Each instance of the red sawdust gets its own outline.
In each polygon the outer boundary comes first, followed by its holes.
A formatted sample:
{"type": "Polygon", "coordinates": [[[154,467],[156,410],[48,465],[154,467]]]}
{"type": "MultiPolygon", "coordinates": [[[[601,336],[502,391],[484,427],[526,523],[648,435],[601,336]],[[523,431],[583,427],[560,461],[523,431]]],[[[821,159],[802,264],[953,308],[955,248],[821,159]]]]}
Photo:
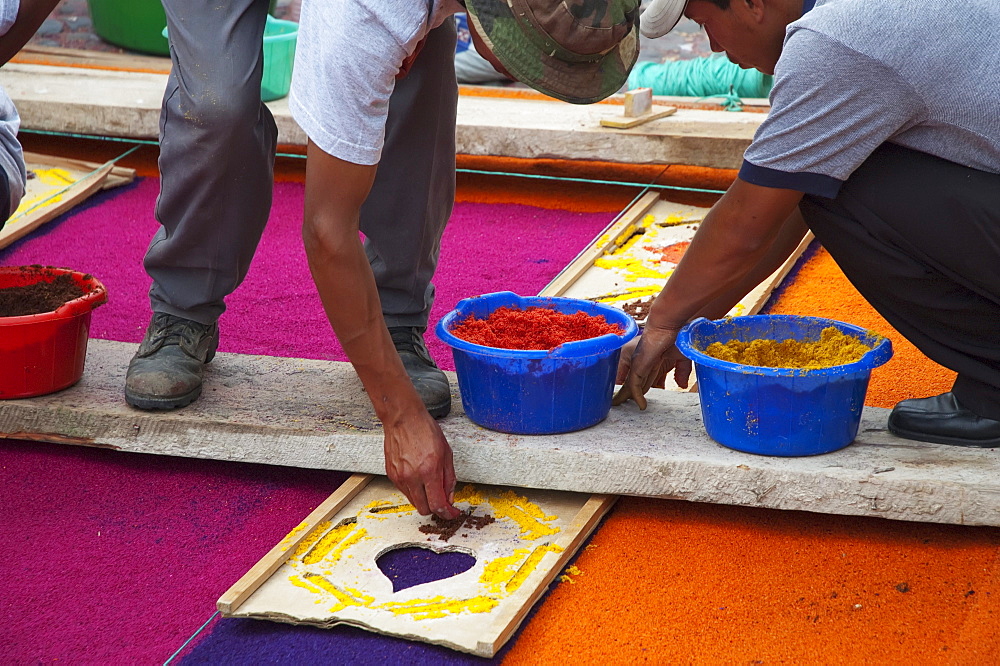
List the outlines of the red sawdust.
{"type": "Polygon", "coordinates": [[[529,307],[523,310],[509,307],[500,307],[483,320],[471,315],[453,327],[450,332],[458,338],[482,346],[512,350],[551,350],[564,343],[589,339],[608,334],[620,335],[624,332],[620,325],[608,323],[604,316],[589,315],[584,312],[566,314],[544,307],[529,307]]]}
{"type": "Polygon", "coordinates": [[[663,248],[645,247],[645,249],[659,255],[658,262],[666,262],[675,264],[679,263],[687,249],[690,245],[690,241],[682,241],[663,248]]]}

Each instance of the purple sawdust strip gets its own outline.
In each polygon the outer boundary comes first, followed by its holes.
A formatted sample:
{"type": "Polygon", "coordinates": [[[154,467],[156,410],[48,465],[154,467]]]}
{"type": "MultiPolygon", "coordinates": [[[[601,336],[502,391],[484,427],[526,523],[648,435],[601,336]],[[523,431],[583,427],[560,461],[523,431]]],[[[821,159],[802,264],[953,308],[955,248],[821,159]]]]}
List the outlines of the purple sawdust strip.
{"type": "Polygon", "coordinates": [[[475,565],[476,557],[463,552],[440,552],[420,547],[404,547],[391,550],[377,558],[376,563],[380,571],[391,581],[394,592],[418,585],[448,578],[465,572],[475,565]]]}

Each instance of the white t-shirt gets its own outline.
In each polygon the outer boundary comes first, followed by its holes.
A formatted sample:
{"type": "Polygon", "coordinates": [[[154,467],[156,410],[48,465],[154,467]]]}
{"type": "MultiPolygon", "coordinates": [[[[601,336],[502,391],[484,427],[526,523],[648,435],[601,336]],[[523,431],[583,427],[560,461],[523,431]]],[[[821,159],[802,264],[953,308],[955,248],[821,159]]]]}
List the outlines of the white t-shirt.
{"type": "Polygon", "coordinates": [[[333,156],[359,165],[373,165],[379,162],[384,139],[389,100],[401,65],[428,33],[463,8],[456,0],[303,0],[289,102],[293,118],[320,149],[333,156]]]}
{"type": "MultiPolygon", "coordinates": [[[[4,89],[0,85],[0,167],[6,172],[10,193],[10,211],[0,211],[0,224],[8,218],[17,208],[24,194],[26,183],[26,173],[22,149],[17,137],[20,122],[19,117],[13,102],[4,89]]],[[[0,0],[0,35],[6,34],[16,20],[19,7],[19,0],[0,0]]]]}

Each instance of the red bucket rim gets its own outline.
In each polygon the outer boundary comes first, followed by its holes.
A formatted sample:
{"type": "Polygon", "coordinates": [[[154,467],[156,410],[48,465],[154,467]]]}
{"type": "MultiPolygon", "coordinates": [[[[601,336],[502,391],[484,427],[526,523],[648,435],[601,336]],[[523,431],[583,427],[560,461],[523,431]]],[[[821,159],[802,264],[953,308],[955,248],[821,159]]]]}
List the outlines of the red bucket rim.
{"type": "Polygon", "coordinates": [[[38,265],[28,265],[26,266],[12,266],[0,267],[0,275],[17,275],[34,274],[53,279],[58,276],[68,274],[73,276],[74,280],[85,292],[83,296],[66,302],[54,311],[34,314],[9,317],[0,317],[0,325],[13,325],[35,323],[39,321],[50,321],[75,317],[89,312],[107,301],[107,291],[103,284],[91,274],[66,268],[38,265]]]}

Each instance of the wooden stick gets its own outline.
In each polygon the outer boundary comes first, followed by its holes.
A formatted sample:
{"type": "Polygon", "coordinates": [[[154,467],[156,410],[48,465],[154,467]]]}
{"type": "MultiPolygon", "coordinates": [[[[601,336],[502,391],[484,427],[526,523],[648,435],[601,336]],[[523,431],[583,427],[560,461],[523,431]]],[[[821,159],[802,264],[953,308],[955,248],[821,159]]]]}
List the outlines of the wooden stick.
{"type": "Polygon", "coordinates": [[[225,615],[230,615],[279,568],[296,550],[300,543],[306,539],[316,526],[330,519],[358,494],[372,479],[374,475],[368,474],[354,474],[312,512],[308,515],[303,523],[304,527],[295,537],[287,541],[287,537],[277,544],[229,589],[217,602],[217,608],[225,615]]]}
{"type": "Polygon", "coordinates": [[[649,122],[654,120],[675,114],[677,110],[676,107],[657,107],[652,108],[649,112],[637,117],[603,118],[600,121],[600,126],[615,129],[629,129],[649,122]]]}
{"type": "Polygon", "coordinates": [[[563,548],[557,561],[533,587],[529,596],[520,606],[518,611],[499,632],[491,644],[480,644],[476,654],[494,655],[518,628],[536,602],[577,551],[619,497],[615,495],[592,495],[576,515],[565,533],[573,535],[570,541],[558,544],[563,548]]]}
{"type": "Polygon", "coordinates": [[[655,192],[648,192],[623,214],[621,218],[609,229],[600,236],[597,241],[583,252],[560,273],[538,295],[554,297],[562,295],[566,290],[610,248],[616,245],[619,238],[625,234],[636,222],[640,221],[647,212],[659,199],[659,194],[655,192]]]}
{"type": "Polygon", "coordinates": [[[646,87],[628,91],[624,95],[624,116],[631,118],[639,117],[648,114],[652,109],[653,104],[651,88],[646,87]]]}

